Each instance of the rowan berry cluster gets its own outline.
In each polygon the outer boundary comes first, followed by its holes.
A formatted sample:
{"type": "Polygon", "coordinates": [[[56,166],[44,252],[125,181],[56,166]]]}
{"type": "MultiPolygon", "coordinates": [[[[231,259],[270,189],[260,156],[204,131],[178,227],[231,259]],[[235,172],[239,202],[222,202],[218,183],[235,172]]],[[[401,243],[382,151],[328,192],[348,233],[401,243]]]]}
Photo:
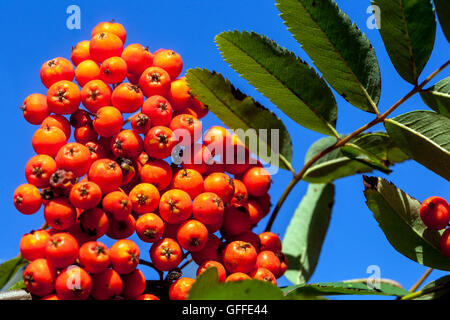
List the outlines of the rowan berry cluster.
{"type": "MultiPolygon", "coordinates": [[[[200,119],[208,113],[208,108],[191,94],[186,79],[180,76],[184,64],[180,55],[172,50],[161,49],[152,53],[141,44],[130,44],[124,48],[127,33],[120,23],[102,22],[93,29],[90,40],[80,42],[72,49],[71,60],[59,57],[43,63],[40,75],[42,82],[48,90],[46,95],[35,93],[26,98],[22,108],[25,120],[41,127],[33,134],[32,145],[36,154],[26,163],[25,174],[27,182],[16,189],[13,200],[18,212],[28,215],[38,212],[42,206],[46,225],[42,229],[25,234],[19,243],[22,257],[30,261],[24,273],[24,282],[29,292],[42,299],[160,299],[150,292],[146,292],[146,278],[138,268],[141,252],[140,247],[150,244],[150,262],[160,273],[178,270],[181,262],[190,254],[199,266],[197,276],[210,267],[217,268],[220,281],[236,281],[253,278],[275,283],[287,268],[286,258],[281,252],[281,241],[277,235],[267,232],[258,235],[250,230],[269,212],[271,176],[249,151],[236,135],[219,125],[209,128],[204,134],[200,119]],[[110,248],[98,240],[104,236],[117,240],[110,248]],[[141,241],[140,245],[129,239],[135,232],[141,241]],[[173,161],[174,155],[182,160],[178,163],[173,161]],[[133,114],[127,119],[123,118],[126,113],[133,114]],[[244,161],[237,161],[240,154],[244,161]]],[[[169,279],[169,298],[185,299],[195,279],[169,279]]]]}
{"type": "Polygon", "coordinates": [[[442,253],[446,256],[450,258],[450,228],[448,228],[450,221],[450,206],[448,202],[441,197],[433,196],[428,198],[421,204],[420,211],[420,216],[423,222],[429,229],[434,230],[441,230],[445,229],[442,235],[440,244],[442,253]]]}

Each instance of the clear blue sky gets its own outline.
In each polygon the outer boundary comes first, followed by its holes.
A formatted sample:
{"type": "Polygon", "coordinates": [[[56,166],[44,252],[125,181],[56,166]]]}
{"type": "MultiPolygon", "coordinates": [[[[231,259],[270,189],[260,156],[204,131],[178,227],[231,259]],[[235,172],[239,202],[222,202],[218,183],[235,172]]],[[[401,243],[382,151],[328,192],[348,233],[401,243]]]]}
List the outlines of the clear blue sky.
{"type": "MultiPolygon", "coordinates": [[[[2,100],[3,123],[0,127],[1,146],[4,154],[0,159],[0,199],[3,204],[0,216],[0,261],[17,255],[20,237],[28,231],[41,225],[43,221],[42,211],[32,216],[24,216],[15,211],[12,201],[13,190],[25,181],[24,166],[33,153],[31,139],[36,127],[25,122],[18,107],[27,95],[36,92],[45,94],[45,87],[40,83],[39,70],[44,61],[59,56],[70,58],[70,48],[78,42],[89,38],[91,30],[98,22],[114,19],[123,24],[128,32],[127,44],[140,42],[154,51],[160,48],[170,48],[180,53],[184,59],[185,71],[190,68],[203,67],[220,72],[243,91],[253,96],[266,106],[273,109],[273,105],[238,76],[222,59],[214,43],[214,36],[223,31],[235,29],[253,31],[263,34],[296,53],[308,62],[311,62],[284,26],[276,8],[273,0],[219,1],[194,0],[152,1],[70,1],[22,2],[2,1],[0,5],[2,16],[0,22],[3,33],[3,48],[0,52],[0,64],[3,76],[0,89],[2,100]],[[66,25],[66,7],[75,3],[81,7],[81,30],[67,30],[66,25]]],[[[321,258],[312,282],[336,281],[369,276],[365,271],[369,265],[380,265],[382,278],[396,279],[408,289],[426,269],[396,252],[389,244],[364,202],[361,176],[355,176],[336,181],[336,199],[329,232],[325,241],[321,258]]],[[[366,28],[368,1],[338,0],[338,4],[363,31],[375,47],[381,69],[382,81],[381,111],[385,110],[408,91],[411,87],[398,76],[386,53],[378,31],[366,28]]],[[[449,182],[411,161],[396,166],[388,179],[421,201],[432,195],[443,196],[450,200],[449,182]]],[[[290,131],[294,145],[294,167],[298,170],[302,163],[306,150],[320,135],[299,126],[275,109],[290,131]]],[[[349,133],[371,119],[372,115],[363,112],[349,105],[341,97],[337,97],[339,111],[338,130],[343,133],[349,133]]],[[[300,183],[287,200],[272,230],[283,236],[292,213],[306,190],[307,183],[300,183]]],[[[435,50],[423,73],[422,79],[436,69],[448,56],[449,46],[438,26],[435,50]]],[[[290,172],[281,172],[274,177],[274,183],[270,193],[274,200],[278,199],[291,177],[290,172]]],[[[419,97],[413,97],[394,114],[399,114],[414,109],[427,109],[419,97]]],[[[204,128],[221,122],[214,115],[208,115],[203,122],[204,128]]],[[[148,258],[148,245],[142,244],[142,257],[148,258]]],[[[435,279],[445,273],[435,271],[429,279],[435,279]]],[[[448,69],[437,77],[436,81],[449,75],[448,69]]],[[[264,219],[255,231],[262,231],[266,223],[264,219]]],[[[286,279],[280,279],[279,285],[290,284],[286,279]]]]}

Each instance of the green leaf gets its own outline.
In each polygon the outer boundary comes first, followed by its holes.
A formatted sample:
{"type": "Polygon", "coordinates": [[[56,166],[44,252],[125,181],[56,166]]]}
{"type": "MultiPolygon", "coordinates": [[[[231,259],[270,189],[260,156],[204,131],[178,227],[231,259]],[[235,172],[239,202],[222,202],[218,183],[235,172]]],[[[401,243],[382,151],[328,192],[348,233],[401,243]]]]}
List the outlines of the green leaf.
{"type": "Polygon", "coordinates": [[[372,282],[370,287],[367,282],[367,278],[360,281],[356,280],[352,280],[341,282],[335,282],[311,284],[304,284],[285,288],[284,292],[288,297],[298,295],[322,296],[339,295],[373,295],[396,296],[402,297],[410,293],[391,280],[380,280],[379,286],[372,282]]]}
{"type": "Polygon", "coordinates": [[[393,118],[385,120],[385,128],[390,136],[403,151],[416,161],[436,173],[450,181],[450,119],[431,111],[413,111],[393,118]]]}
{"type": "Polygon", "coordinates": [[[381,178],[369,177],[364,176],[364,180],[366,203],[369,208],[373,213],[375,218],[386,237],[391,244],[397,251],[420,264],[437,269],[446,270],[450,270],[450,260],[441,253],[440,248],[440,239],[443,231],[430,230],[425,226],[420,217],[419,211],[421,203],[387,181],[381,178]]]}
{"type": "Polygon", "coordinates": [[[342,153],[349,158],[355,160],[372,168],[380,171],[387,174],[391,173],[393,171],[389,167],[384,164],[382,159],[378,158],[377,156],[366,150],[352,143],[348,143],[341,148],[342,153]]]}
{"type": "Polygon", "coordinates": [[[444,34],[449,42],[450,40],[450,2],[447,0],[434,0],[435,7],[440,24],[444,34]]]}
{"type": "MultiPolygon", "coordinates": [[[[314,163],[305,173],[304,180],[311,183],[327,183],[343,177],[350,176],[358,173],[373,172],[374,163],[362,161],[361,155],[357,160],[352,159],[345,155],[341,149],[336,149],[326,155],[314,163]]],[[[372,155],[381,160],[383,165],[387,166],[407,160],[409,157],[399,149],[386,133],[381,132],[362,134],[350,142],[368,154],[372,155]]],[[[337,140],[332,137],[326,137],[315,142],[308,151],[305,158],[305,164],[318,153],[333,145],[337,140]]]]}
{"type": "Polygon", "coordinates": [[[450,76],[436,83],[434,86],[420,92],[422,99],[430,108],[439,113],[445,116],[450,118],[450,76]]]}
{"type": "Polygon", "coordinates": [[[425,285],[422,289],[416,293],[421,295],[413,299],[415,300],[448,300],[450,297],[450,276],[445,276],[440,278],[425,285]]]}
{"type": "Polygon", "coordinates": [[[228,62],[235,71],[239,73],[279,108],[292,119],[301,125],[317,132],[329,135],[337,135],[335,130],[337,115],[337,108],[334,96],[324,80],[310,67],[292,53],[280,47],[274,42],[263,36],[254,33],[233,31],[235,32],[224,32],[216,36],[216,41],[224,59],[228,62]]]}
{"type": "Polygon", "coordinates": [[[307,282],[313,274],[317,265],[320,255],[322,247],[328,228],[331,216],[332,208],[334,201],[334,184],[310,184],[306,194],[301,201],[294,214],[290,222],[283,240],[283,253],[285,253],[288,259],[288,269],[284,275],[294,284],[307,282]]]}
{"type": "Polygon", "coordinates": [[[284,169],[288,169],[292,160],[292,143],[289,133],[283,123],[276,115],[235,88],[220,74],[203,69],[191,69],[187,71],[187,80],[193,94],[200,100],[207,105],[216,116],[223,121],[226,126],[232,129],[240,129],[244,130],[255,129],[257,136],[257,144],[249,143],[248,139],[241,138],[250,150],[263,160],[284,169]],[[279,139],[272,140],[272,130],[278,130],[279,134],[279,139]],[[261,134],[260,129],[267,129],[267,133],[266,138],[261,134]],[[273,147],[279,142],[279,150],[273,147]],[[282,162],[274,161],[277,156],[282,162]]]}
{"type": "Polygon", "coordinates": [[[17,257],[12,259],[5,262],[0,265],[0,291],[4,290],[2,289],[8,289],[4,287],[10,279],[17,273],[20,268],[28,263],[25,259],[20,256],[17,257]]]}
{"type": "Polygon", "coordinates": [[[416,84],[419,77],[430,57],[434,45],[436,30],[436,21],[432,5],[430,0],[373,0],[372,3],[380,8],[381,16],[381,25],[379,30],[385,46],[391,60],[395,68],[402,78],[411,83],[416,84]]]}
{"type": "Polygon", "coordinates": [[[15,284],[8,288],[8,291],[18,290],[21,289],[26,289],[26,287],[24,283],[24,280],[21,280],[15,283],[15,284]]]}
{"type": "Polygon", "coordinates": [[[221,283],[218,281],[217,268],[210,268],[200,275],[190,290],[188,299],[191,300],[279,300],[283,299],[283,293],[280,289],[268,282],[257,280],[246,280],[238,282],[231,282],[221,283]]]}
{"type": "Polygon", "coordinates": [[[18,285],[19,287],[21,282],[23,285],[23,275],[26,265],[21,265],[16,271],[8,280],[0,291],[9,291],[13,289],[11,288],[16,288],[18,285]]]}
{"type": "Polygon", "coordinates": [[[365,111],[376,113],[381,90],[381,83],[380,72],[375,52],[372,46],[366,37],[338,7],[333,0],[277,0],[277,6],[289,30],[311,58],[316,66],[330,85],[351,104],[365,111]]]}

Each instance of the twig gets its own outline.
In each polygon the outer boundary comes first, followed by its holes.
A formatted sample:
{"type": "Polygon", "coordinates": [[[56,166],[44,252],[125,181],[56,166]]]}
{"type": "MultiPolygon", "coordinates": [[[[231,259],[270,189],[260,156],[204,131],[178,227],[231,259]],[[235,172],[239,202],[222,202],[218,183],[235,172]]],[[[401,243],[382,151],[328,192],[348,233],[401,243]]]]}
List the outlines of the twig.
{"type": "Polygon", "coordinates": [[[426,280],[433,270],[433,268],[428,268],[427,270],[421,277],[411,288],[409,291],[411,292],[415,292],[423,283],[426,280]]]}

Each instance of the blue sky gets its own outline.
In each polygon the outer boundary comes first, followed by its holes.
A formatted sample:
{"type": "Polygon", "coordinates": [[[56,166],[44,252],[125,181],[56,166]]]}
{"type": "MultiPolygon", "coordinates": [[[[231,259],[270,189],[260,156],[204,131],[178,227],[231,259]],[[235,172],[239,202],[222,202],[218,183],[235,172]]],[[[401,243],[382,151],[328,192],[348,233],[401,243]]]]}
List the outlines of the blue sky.
{"type": "MultiPolygon", "coordinates": [[[[3,76],[0,91],[2,99],[3,124],[0,128],[3,154],[1,158],[0,197],[3,209],[0,215],[0,261],[17,255],[20,237],[31,229],[39,227],[43,221],[42,211],[29,217],[15,211],[12,201],[12,195],[16,187],[25,182],[23,170],[28,159],[33,156],[31,139],[36,127],[25,122],[18,107],[29,94],[46,92],[38,77],[42,62],[58,56],[70,58],[70,48],[78,42],[89,38],[91,30],[98,22],[114,19],[123,24],[128,32],[127,44],[140,42],[154,51],[160,48],[170,48],[180,53],[184,61],[184,72],[190,68],[201,67],[220,72],[243,91],[274,111],[274,106],[250,86],[222,60],[214,42],[214,35],[231,29],[253,31],[266,35],[310,63],[309,59],[284,26],[273,0],[219,1],[194,0],[150,1],[98,1],[70,1],[24,2],[1,1],[0,9],[3,14],[0,22],[3,33],[3,49],[0,53],[0,66],[3,76]],[[66,9],[73,3],[81,8],[81,30],[66,29],[66,9]]],[[[336,199],[329,231],[324,244],[322,256],[311,282],[324,282],[367,277],[366,269],[372,265],[379,265],[382,278],[396,279],[408,289],[426,269],[398,253],[392,248],[364,203],[361,175],[342,179],[336,182],[336,199]]],[[[368,37],[375,48],[381,69],[382,81],[382,93],[379,109],[384,111],[410,90],[411,86],[398,76],[386,53],[378,31],[366,28],[368,1],[338,0],[338,4],[368,37]]],[[[387,178],[421,201],[432,195],[437,195],[450,199],[450,189],[447,181],[410,160],[394,167],[394,172],[387,178]]],[[[299,171],[307,149],[320,135],[299,126],[279,111],[275,110],[290,131],[294,145],[294,167],[299,171]]],[[[337,96],[339,117],[337,128],[340,133],[349,133],[372,119],[372,115],[353,107],[337,96]]],[[[292,214],[307,188],[307,183],[298,184],[287,200],[272,231],[283,235],[292,214]]],[[[435,49],[422,75],[423,79],[448,59],[449,46],[438,25],[435,49]]],[[[278,199],[291,178],[290,172],[282,171],[274,177],[274,183],[270,193],[274,200],[278,199]]],[[[417,95],[405,103],[394,115],[417,109],[427,109],[417,95]]],[[[203,121],[203,127],[221,123],[214,115],[208,115],[203,121]]],[[[142,257],[148,258],[148,245],[142,244],[142,257]]],[[[434,271],[429,279],[439,278],[444,272],[434,271]]],[[[436,81],[450,75],[447,70],[436,77],[436,81]]],[[[262,231],[267,221],[263,220],[255,231],[262,231]]],[[[288,280],[280,279],[279,285],[289,285],[288,280]]]]}

